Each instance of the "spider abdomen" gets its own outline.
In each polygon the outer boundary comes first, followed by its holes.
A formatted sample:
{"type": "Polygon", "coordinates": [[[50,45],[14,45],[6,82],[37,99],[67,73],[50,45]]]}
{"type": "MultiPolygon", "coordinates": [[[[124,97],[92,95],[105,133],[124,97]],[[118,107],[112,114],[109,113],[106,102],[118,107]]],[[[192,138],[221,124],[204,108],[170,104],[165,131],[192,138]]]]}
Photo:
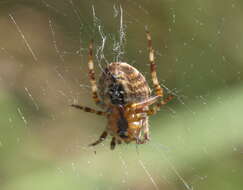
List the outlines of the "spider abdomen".
{"type": "Polygon", "coordinates": [[[118,105],[124,105],[128,103],[132,103],[141,101],[147,99],[150,95],[150,89],[144,77],[137,69],[126,63],[122,62],[113,62],[106,67],[99,80],[99,94],[101,98],[105,105],[111,105],[109,104],[118,105]]]}

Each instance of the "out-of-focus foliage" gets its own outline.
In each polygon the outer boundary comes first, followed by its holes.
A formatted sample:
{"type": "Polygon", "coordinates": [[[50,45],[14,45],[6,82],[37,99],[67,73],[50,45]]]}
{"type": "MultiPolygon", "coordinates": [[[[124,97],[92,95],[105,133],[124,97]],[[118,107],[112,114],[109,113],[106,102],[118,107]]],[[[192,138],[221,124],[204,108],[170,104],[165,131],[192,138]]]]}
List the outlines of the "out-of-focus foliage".
{"type": "MultiPolygon", "coordinates": [[[[243,168],[242,164],[243,126],[242,112],[243,108],[243,90],[242,86],[243,72],[242,56],[243,46],[243,6],[241,1],[200,0],[196,1],[170,1],[166,0],[142,1],[135,0],[115,1],[35,0],[11,0],[0,2],[0,151],[0,184],[2,190],[75,189],[166,189],[170,190],[191,188],[196,189],[242,189],[243,168]],[[98,51],[102,41],[99,27],[107,37],[103,55],[110,61],[114,61],[116,56],[113,50],[115,42],[119,39],[120,15],[120,6],[122,7],[124,28],[126,33],[124,61],[128,62],[143,72],[148,80],[150,80],[145,33],[145,25],[151,31],[160,81],[169,88],[177,90],[178,98],[162,109],[160,113],[150,119],[152,140],[149,144],[136,147],[134,144],[118,146],[115,151],[109,151],[109,140],[91,150],[87,145],[98,137],[106,124],[106,119],[76,110],[69,107],[74,101],[86,106],[95,107],[90,95],[89,82],[87,78],[87,48],[89,41],[93,38],[98,51]]],[[[104,66],[106,62],[95,59],[97,73],[101,72],[100,66],[104,66]]]]}

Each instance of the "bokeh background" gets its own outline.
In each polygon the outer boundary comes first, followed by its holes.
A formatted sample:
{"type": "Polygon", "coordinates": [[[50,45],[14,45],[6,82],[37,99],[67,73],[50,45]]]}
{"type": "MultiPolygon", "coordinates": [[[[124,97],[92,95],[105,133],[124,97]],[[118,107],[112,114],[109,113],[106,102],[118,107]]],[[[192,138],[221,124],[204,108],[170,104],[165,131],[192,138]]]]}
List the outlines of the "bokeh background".
{"type": "Polygon", "coordinates": [[[148,189],[178,190],[185,189],[203,190],[242,189],[243,181],[243,85],[243,53],[243,2],[239,0],[198,0],[194,1],[162,0],[85,1],[77,0],[1,0],[0,5],[0,190],[18,190],[115,189],[143,190],[148,189]],[[147,47],[145,35],[145,26],[151,31],[158,67],[158,74],[161,83],[177,94],[177,98],[167,105],[155,116],[150,118],[151,140],[149,144],[138,146],[133,144],[118,146],[113,152],[109,148],[109,140],[94,148],[88,148],[88,144],[96,140],[106,125],[106,119],[101,117],[70,108],[69,104],[76,103],[96,108],[91,98],[89,82],[87,78],[87,48],[91,39],[95,40],[97,78],[106,63],[118,59],[127,62],[140,70],[150,82],[147,47]],[[103,39],[107,40],[102,50],[103,39]],[[122,55],[117,57],[119,51],[122,55]]]}

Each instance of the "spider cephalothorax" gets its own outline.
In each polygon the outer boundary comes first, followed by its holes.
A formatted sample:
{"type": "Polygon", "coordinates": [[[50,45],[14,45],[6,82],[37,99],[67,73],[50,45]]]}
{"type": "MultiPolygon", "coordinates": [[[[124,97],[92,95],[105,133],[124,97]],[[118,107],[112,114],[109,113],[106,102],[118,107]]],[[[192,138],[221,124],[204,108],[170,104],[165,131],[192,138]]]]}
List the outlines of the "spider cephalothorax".
{"type": "Polygon", "coordinates": [[[113,62],[106,66],[99,80],[98,87],[96,83],[93,62],[93,58],[92,54],[93,45],[91,42],[89,49],[89,59],[88,63],[89,69],[89,78],[91,83],[93,98],[96,104],[105,110],[103,111],[98,111],[90,108],[77,105],[72,105],[72,106],[82,110],[100,115],[106,116],[108,121],[106,128],[97,141],[91,144],[91,146],[97,145],[105,139],[108,134],[112,136],[111,149],[115,148],[116,143],[120,144],[123,142],[128,143],[134,141],[138,144],[142,144],[149,140],[149,135],[148,116],[155,114],[160,108],[163,105],[170,101],[174,97],[171,95],[164,99],[163,98],[163,90],[159,84],[156,72],[156,65],[154,61],[154,51],[151,44],[151,37],[148,31],[147,36],[149,52],[150,69],[152,78],[153,85],[155,89],[155,94],[151,96],[151,91],[144,76],[135,68],[128,64],[123,62],[113,62]]]}

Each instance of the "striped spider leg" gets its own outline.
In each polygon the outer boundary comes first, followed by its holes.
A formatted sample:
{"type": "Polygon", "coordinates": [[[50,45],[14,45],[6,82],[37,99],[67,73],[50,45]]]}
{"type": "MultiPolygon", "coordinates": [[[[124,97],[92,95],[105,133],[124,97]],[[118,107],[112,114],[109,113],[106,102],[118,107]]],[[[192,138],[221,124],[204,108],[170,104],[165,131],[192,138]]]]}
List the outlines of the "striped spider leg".
{"type": "Polygon", "coordinates": [[[161,101],[159,98],[159,102],[156,102],[155,106],[151,107],[148,112],[148,115],[153,115],[157,113],[157,111],[159,111],[162,106],[166,104],[174,98],[174,96],[170,94],[167,98],[164,98],[164,96],[163,87],[162,89],[158,81],[156,69],[157,65],[155,63],[155,59],[154,50],[152,46],[152,41],[151,36],[149,32],[150,31],[146,31],[146,35],[148,43],[149,57],[150,69],[152,81],[153,85],[155,89],[155,92],[156,96],[163,98],[161,101]]]}
{"type": "MultiPolygon", "coordinates": [[[[101,101],[98,96],[97,90],[97,86],[95,76],[94,66],[93,57],[93,42],[92,40],[89,46],[88,62],[88,66],[89,72],[88,74],[90,83],[91,83],[92,97],[95,103],[100,106],[102,104],[101,101]]],[[[101,111],[100,111],[87,107],[74,104],[71,105],[71,106],[78,109],[85,111],[85,112],[94,113],[98,115],[105,116],[107,116],[107,112],[101,111]]],[[[94,146],[100,143],[105,140],[108,134],[106,130],[104,130],[100,136],[98,140],[93,143],[90,144],[90,146],[94,146]]],[[[111,148],[112,147],[114,143],[112,142],[111,148]]]]}

